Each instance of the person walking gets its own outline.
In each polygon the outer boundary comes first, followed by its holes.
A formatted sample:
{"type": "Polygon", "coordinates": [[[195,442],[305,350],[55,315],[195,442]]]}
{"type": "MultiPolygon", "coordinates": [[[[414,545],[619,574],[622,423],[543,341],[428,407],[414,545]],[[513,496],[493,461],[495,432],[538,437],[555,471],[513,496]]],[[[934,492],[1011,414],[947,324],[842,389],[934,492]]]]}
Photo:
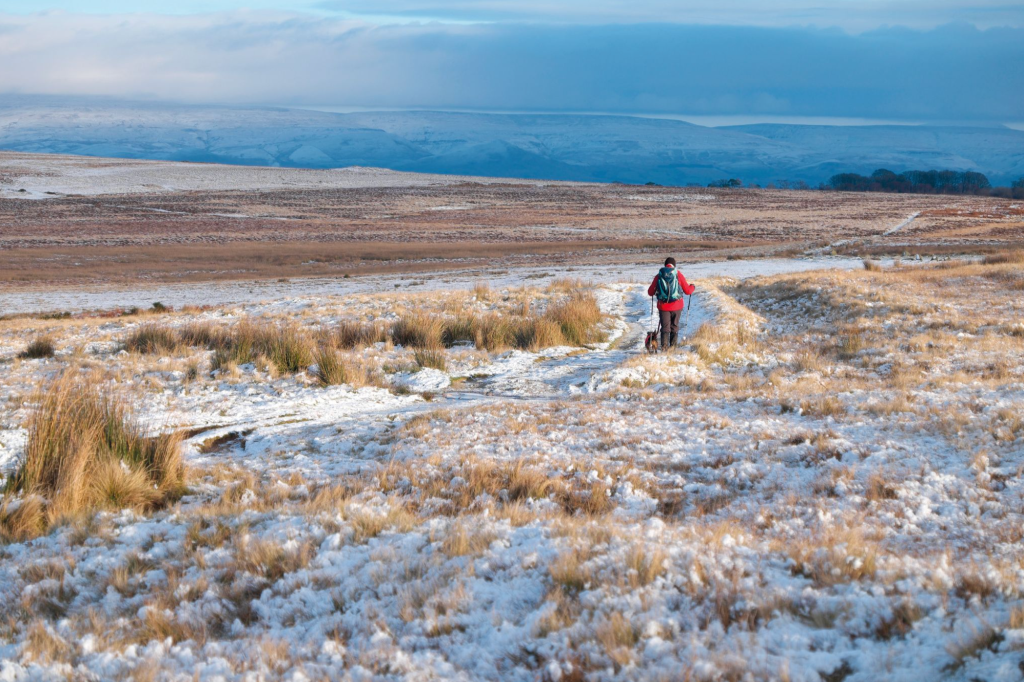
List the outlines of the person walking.
{"type": "Polygon", "coordinates": [[[683,295],[692,295],[695,289],[694,285],[688,283],[683,275],[676,268],[676,262],[674,258],[668,257],[649,287],[648,296],[657,297],[661,331],[660,348],[664,350],[677,344],[680,317],[685,306],[683,295]]]}

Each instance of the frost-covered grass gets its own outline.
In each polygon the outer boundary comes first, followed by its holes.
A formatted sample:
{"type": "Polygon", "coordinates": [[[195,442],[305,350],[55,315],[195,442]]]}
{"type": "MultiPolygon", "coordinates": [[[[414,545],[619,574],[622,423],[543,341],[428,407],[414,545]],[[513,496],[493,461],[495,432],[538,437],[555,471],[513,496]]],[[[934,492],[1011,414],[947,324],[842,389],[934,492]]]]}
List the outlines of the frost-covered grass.
{"type": "Polygon", "coordinates": [[[411,311],[448,319],[545,316],[579,286],[405,295],[307,299],[163,316],[156,322],[180,333],[191,324],[230,329],[246,319],[298,330],[317,342],[312,371],[282,372],[256,361],[212,370],[214,350],[192,342],[150,355],[119,350],[137,324],[127,319],[18,322],[3,329],[1,460],[7,473],[25,451],[25,425],[35,411],[32,389],[68,366],[98,385],[131,390],[136,411],[152,431],[182,430],[190,473],[188,493],[168,509],[79,514],[30,541],[6,537],[0,555],[0,675],[10,678],[293,679],[1017,680],[1024,655],[1024,495],[1024,332],[1020,331],[1019,262],[775,275],[753,280],[700,281],[684,348],[655,357],[638,353],[649,304],[639,284],[596,287],[606,343],[492,351],[477,342],[412,349],[379,332],[411,311]],[[17,359],[25,333],[54,335],[55,358],[17,359]]]}

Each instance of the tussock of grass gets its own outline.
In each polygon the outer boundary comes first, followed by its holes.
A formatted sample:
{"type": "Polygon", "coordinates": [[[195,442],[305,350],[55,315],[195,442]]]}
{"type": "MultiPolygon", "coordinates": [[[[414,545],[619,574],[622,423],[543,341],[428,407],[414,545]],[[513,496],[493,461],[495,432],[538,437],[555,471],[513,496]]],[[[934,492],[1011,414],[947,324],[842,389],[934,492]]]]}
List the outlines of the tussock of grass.
{"type": "Polygon", "coordinates": [[[246,319],[237,325],[233,331],[230,347],[231,360],[237,364],[255,363],[260,358],[266,358],[281,372],[294,373],[305,370],[313,361],[313,344],[310,337],[294,326],[279,327],[271,324],[259,325],[246,319]]]}
{"type": "Polygon", "coordinates": [[[329,341],[338,347],[347,349],[367,346],[386,341],[389,337],[390,330],[386,324],[380,322],[362,323],[351,321],[341,321],[328,335],[329,341]]]}
{"type": "Polygon", "coordinates": [[[75,648],[42,621],[37,621],[29,628],[24,649],[24,656],[27,660],[45,663],[69,660],[75,648]]]}
{"type": "Polygon", "coordinates": [[[404,317],[394,324],[390,331],[391,338],[396,345],[415,348],[437,349],[442,347],[445,329],[445,320],[440,316],[421,313],[416,313],[404,317]]]}
{"type": "MultiPolygon", "coordinates": [[[[7,493],[20,492],[25,496],[17,513],[37,495],[46,500],[46,521],[103,508],[114,509],[128,507],[145,511],[177,497],[183,488],[185,472],[181,457],[181,435],[172,433],[147,438],[124,400],[104,395],[76,375],[65,374],[54,381],[38,398],[39,404],[29,423],[24,461],[6,485],[7,493]]],[[[16,524],[9,517],[6,526],[39,529],[36,521],[22,519],[16,524]]]]}
{"type": "Polygon", "coordinates": [[[444,352],[440,350],[428,349],[417,349],[414,354],[415,360],[419,367],[437,369],[443,371],[447,371],[447,360],[444,352]]]}
{"type": "Polygon", "coordinates": [[[444,346],[449,347],[461,343],[470,343],[481,346],[477,338],[477,330],[478,326],[476,317],[469,314],[459,314],[452,319],[446,321],[442,339],[444,346]]]}
{"type": "Polygon", "coordinates": [[[48,336],[42,336],[32,341],[18,357],[25,359],[37,359],[53,357],[56,351],[54,339],[48,336]]]}
{"type": "Polygon", "coordinates": [[[457,521],[449,529],[442,543],[441,549],[448,555],[454,557],[480,554],[487,549],[496,537],[494,533],[486,530],[473,529],[465,521],[457,521]]]}
{"type": "Polygon", "coordinates": [[[166,325],[157,323],[148,323],[138,327],[129,334],[123,341],[123,346],[126,351],[150,354],[161,353],[174,353],[183,346],[176,330],[166,325]]]}
{"type": "Polygon", "coordinates": [[[572,345],[581,346],[601,340],[601,336],[596,327],[601,320],[601,313],[596,298],[592,293],[576,290],[571,293],[567,299],[549,308],[544,315],[545,319],[558,325],[566,341],[572,345]]]}
{"type": "Polygon", "coordinates": [[[214,350],[229,347],[231,343],[231,336],[228,330],[223,327],[207,322],[192,322],[177,328],[178,339],[183,345],[191,347],[203,347],[214,350]]]}
{"type": "Polygon", "coordinates": [[[552,581],[564,591],[570,594],[575,594],[585,589],[592,579],[591,571],[584,565],[588,557],[586,552],[581,550],[571,550],[562,553],[550,564],[548,568],[552,581]]]}
{"type": "Polygon", "coordinates": [[[326,386],[345,384],[347,380],[347,375],[344,364],[339,353],[333,349],[327,348],[318,348],[314,353],[313,360],[316,366],[316,370],[315,375],[321,385],[326,386]]]}

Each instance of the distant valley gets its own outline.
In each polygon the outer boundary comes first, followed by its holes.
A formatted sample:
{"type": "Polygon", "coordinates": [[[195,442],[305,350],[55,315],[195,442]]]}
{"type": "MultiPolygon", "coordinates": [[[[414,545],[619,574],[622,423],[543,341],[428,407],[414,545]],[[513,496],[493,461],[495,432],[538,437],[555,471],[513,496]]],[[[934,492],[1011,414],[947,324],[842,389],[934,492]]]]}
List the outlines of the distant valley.
{"type": "Polygon", "coordinates": [[[776,124],[708,127],[677,121],[624,116],[453,113],[428,111],[376,112],[341,114],[289,109],[194,106],[68,98],[49,98],[5,95],[0,101],[0,149],[27,152],[306,168],[369,166],[420,172],[499,177],[675,185],[699,184],[734,177],[748,183],[806,182],[814,186],[838,172],[869,173],[877,168],[974,170],[986,174],[994,184],[1005,184],[1024,175],[1024,132],[1002,127],[912,126],[819,126],[776,124]]]}

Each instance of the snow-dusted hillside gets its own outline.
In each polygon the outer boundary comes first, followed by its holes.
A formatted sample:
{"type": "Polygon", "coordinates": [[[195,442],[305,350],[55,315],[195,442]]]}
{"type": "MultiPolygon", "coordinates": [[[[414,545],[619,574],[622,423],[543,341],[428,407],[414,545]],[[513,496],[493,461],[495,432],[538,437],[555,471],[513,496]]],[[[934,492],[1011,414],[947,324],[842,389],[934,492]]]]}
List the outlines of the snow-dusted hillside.
{"type": "MultiPolygon", "coordinates": [[[[149,432],[177,430],[189,472],[181,497],[155,509],[110,489],[100,507],[39,519],[57,500],[0,486],[0,680],[361,680],[627,681],[636,680],[855,682],[931,680],[1017,682],[1024,664],[1024,504],[1024,327],[1020,325],[1022,264],[1005,259],[780,273],[779,263],[747,262],[744,279],[691,275],[697,286],[680,349],[652,357],[642,351],[650,313],[646,276],[591,284],[518,272],[472,288],[293,296],[139,315],[0,319],[0,484],[8,483],[41,437],[31,435],[39,388],[66,370],[88,390],[127,400],[149,432]],[[549,311],[586,295],[604,341],[488,348],[483,335],[549,311]],[[318,358],[342,358],[345,376],[326,382],[323,367],[260,355],[243,364],[207,345],[243,329],[318,344],[318,358]],[[425,333],[434,321],[451,331],[477,324],[478,339],[429,344],[408,335],[375,341],[360,334],[404,321],[425,333]],[[18,357],[34,338],[50,338],[52,357],[18,357]],[[130,339],[180,339],[145,349],[130,339]],[[948,295],[971,286],[971,297],[948,295]]],[[[98,470],[88,470],[89,490],[101,489],[98,470]]]]}
{"type": "Polygon", "coordinates": [[[816,184],[838,171],[868,172],[883,166],[896,170],[942,168],[980,171],[1003,183],[1024,173],[1024,132],[1001,128],[971,128],[884,126],[841,127],[768,125],[713,128],[676,121],[620,116],[497,114],[434,112],[378,112],[343,114],[281,109],[209,107],[7,96],[0,104],[0,148],[21,151],[168,160],[213,161],[237,164],[321,168],[359,165],[437,173],[569,180],[675,184],[700,183],[728,177],[763,183],[781,180],[804,180],[816,184]]]}

